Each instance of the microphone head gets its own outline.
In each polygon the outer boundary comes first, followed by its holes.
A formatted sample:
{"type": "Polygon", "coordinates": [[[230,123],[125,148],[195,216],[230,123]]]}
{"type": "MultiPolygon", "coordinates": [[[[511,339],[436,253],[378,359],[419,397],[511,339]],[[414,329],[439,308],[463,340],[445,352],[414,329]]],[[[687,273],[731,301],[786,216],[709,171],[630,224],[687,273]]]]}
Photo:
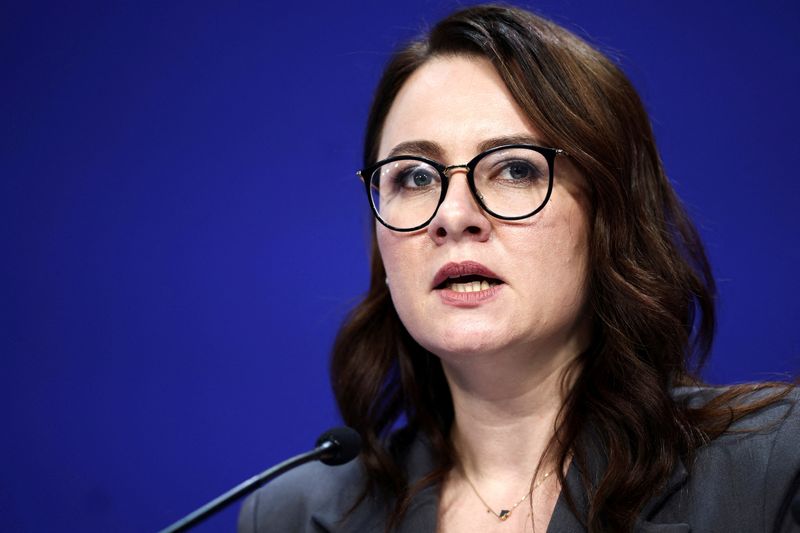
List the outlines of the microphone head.
{"type": "Polygon", "coordinates": [[[319,460],[328,465],[339,465],[344,464],[352,460],[359,454],[361,447],[361,439],[359,434],[351,428],[347,427],[340,427],[331,429],[322,434],[316,441],[316,448],[321,451],[319,460]]]}

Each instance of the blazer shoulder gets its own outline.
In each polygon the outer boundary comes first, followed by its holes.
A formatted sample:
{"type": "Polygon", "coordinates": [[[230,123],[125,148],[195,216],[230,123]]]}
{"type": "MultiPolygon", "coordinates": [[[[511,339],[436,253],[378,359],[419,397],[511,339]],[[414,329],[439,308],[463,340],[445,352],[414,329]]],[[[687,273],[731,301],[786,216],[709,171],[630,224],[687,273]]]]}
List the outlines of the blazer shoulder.
{"type": "Polygon", "coordinates": [[[319,522],[326,517],[334,521],[343,516],[358,499],[364,483],[364,475],[359,460],[337,466],[330,466],[314,461],[292,470],[275,479],[249,496],[242,504],[238,520],[238,533],[298,532],[317,532],[326,530],[319,522]]]}
{"type": "Polygon", "coordinates": [[[672,390],[673,399],[691,408],[699,409],[716,401],[719,407],[730,408],[733,415],[734,410],[755,406],[760,403],[764,404],[734,421],[724,435],[761,430],[772,433],[785,423],[789,429],[800,416],[800,410],[797,406],[800,401],[800,389],[792,384],[780,385],[766,385],[756,384],[737,386],[737,394],[732,398],[728,396],[734,387],[680,387],[672,390]]]}
{"type": "Polygon", "coordinates": [[[770,450],[765,479],[765,510],[774,531],[800,531],[800,445],[800,395],[795,387],[792,394],[786,396],[786,402],[790,404],[775,430],[775,436],[770,450]]]}
{"type": "Polygon", "coordinates": [[[732,409],[753,407],[752,411],[734,421],[722,434],[697,449],[690,467],[690,503],[684,502],[685,507],[693,509],[694,523],[700,523],[710,531],[724,523],[750,531],[787,531],[796,526],[790,509],[798,499],[800,479],[800,393],[796,387],[787,385],[771,387],[754,386],[752,390],[729,400],[725,394],[731,388],[688,388],[674,391],[675,399],[697,409],[716,400],[719,407],[732,409]]]}
{"type": "MultiPolygon", "coordinates": [[[[382,531],[394,500],[379,491],[364,492],[367,480],[363,460],[359,458],[341,466],[328,466],[318,462],[309,463],[287,473],[271,482],[246,499],[239,514],[238,533],[312,533],[335,531],[339,533],[360,533],[366,531],[382,531]]],[[[430,451],[426,440],[411,432],[398,431],[391,436],[390,451],[411,482],[415,481],[429,472],[433,464],[430,451]]],[[[419,493],[411,503],[405,517],[397,531],[404,533],[431,530],[435,528],[436,512],[436,488],[430,487],[419,493]]]]}
{"type": "Polygon", "coordinates": [[[754,453],[754,447],[762,451],[765,457],[788,452],[794,457],[800,457],[795,446],[785,449],[784,442],[800,442],[800,389],[787,383],[787,386],[753,386],[751,392],[744,388],[739,388],[738,394],[731,398],[728,394],[732,387],[689,387],[673,390],[673,396],[675,400],[695,409],[701,408],[715,402],[721,410],[729,409],[731,417],[736,417],[723,433],[708,443],[704,448],[739,446],[746,449],[749,454],[754,453]]]}

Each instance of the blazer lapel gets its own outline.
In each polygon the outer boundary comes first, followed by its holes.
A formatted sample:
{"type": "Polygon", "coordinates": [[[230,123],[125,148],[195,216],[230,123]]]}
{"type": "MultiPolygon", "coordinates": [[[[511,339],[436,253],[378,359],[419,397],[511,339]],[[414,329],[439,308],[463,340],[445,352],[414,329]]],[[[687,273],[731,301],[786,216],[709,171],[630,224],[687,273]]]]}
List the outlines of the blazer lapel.
{"type": "MultiPolygon", "coordinates": [[[[679,460],[663,489],[646,503],[634,527],[635,533],[690,533],[691,529],[688,524],[680,522],[662,522],[655,516],[666,501],[687,482],[688,476],[686,469],[682,461],[679,460]]],[[[573,461],[569,467],[566,477],[566,485],[558,499],[546,533],[570,533],[587,531],[579,519],[571,512],[566,499],[565,491],[569,491],[579,516],[584,517],[588,515],[588,497],[583,488],[579,469],[573,461]]],[[[597,485],[607,467],[607,460],[595,441],[585,441],[587,452],[587,473],[592,484],[597,485]]]]}
{"type": "Polygon", "coordinates": [[[687,471],[682,461],[679,459],[673,471],[664,488],[650,499],[645,505],[640,515],[640,518],[634,529],[638,533],[688,533],[692,530],[688,524],[675,522],[666,523],[660,522],[656,516],[659,510],[663,507],[664,503],[678,491],[687,482],[688,476],[687,471]]]}

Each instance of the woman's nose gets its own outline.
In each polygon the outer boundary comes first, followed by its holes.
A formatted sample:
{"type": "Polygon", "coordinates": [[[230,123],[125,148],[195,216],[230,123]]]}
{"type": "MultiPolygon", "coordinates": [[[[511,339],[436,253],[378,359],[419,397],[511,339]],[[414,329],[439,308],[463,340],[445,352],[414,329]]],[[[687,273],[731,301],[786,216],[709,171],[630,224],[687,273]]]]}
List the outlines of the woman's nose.
{"type": "Polygon", "coordinates": [[[466,179],[465,171],[454,169],[451,173],[447,192],[443,202],[439,207],[436,215],[428,227],[428,234],[438,245],[450,240],[458,241],[464,239],[483,241],[487,240],[491,229],[491,224],[486,213],[480,207],[473,196],[466,179]]]}

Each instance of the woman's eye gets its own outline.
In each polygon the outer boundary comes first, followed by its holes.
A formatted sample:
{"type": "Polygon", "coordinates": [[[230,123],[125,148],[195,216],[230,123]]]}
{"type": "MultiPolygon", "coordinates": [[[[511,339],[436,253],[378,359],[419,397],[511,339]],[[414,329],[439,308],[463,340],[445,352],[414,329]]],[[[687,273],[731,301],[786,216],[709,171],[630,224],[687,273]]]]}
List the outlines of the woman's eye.
{"type": "Polygon", "coordinates": [[[419,187],[428,185],[432,183],[432,179],[430,175],[426,173],[422,172],[415,172],[412,177],[413,185],[419,187]]]}
{"type": "Polygon", "coordinates": [[[436,177],[430,170],[421,168],[415,168],[413,169],[409,169],[398,175],[397,180],[402,187],[409,188],[416,188],[429,187],[436,181],[436,177]]]}
{"type": "Polygon", "coordinates": [[[535,161],[529,158],[522,158],[507,160],[497,164],[495,168],[491,173],[493,181],[510,185],[530,185],[543,179],[547,178],[548,169],[546,160],[539,161],[535,161]]]}
{"type": "Polygon", "coordinates": [[[508,177],[514,180],[518,180],[531,179],[534,173],[534,169],[527,163],[513,163],[507,166],[506,172],[508,177]]]}

